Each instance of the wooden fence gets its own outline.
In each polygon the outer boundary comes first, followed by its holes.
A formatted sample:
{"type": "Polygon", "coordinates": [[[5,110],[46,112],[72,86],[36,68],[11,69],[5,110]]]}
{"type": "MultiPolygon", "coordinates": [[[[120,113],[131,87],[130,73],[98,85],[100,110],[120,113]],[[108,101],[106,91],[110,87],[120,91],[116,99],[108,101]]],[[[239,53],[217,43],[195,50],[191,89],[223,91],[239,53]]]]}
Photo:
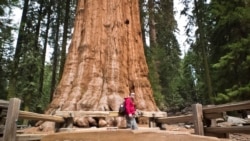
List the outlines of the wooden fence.
{"type": "MultiPolygon", "coordinates": [[[[167,124],[182,123],[189,122],[193,122],[194,126],[195,134],[200,135],[207,135],[221,137],[225,137],[229,133],[250,133],[250,126],[244,126],[222,127],[217,127],[216,124],[213,124],[216,118],[221,118],[225,117],[225,112],[229,111],[246,110],[250,109],[250,101],[243,101],[245,102],[232,103],[228,104],[208,106],[204,107],[200,104],[192,104],[192,114],[181,116],[167,117],[167,114],[164,112],[142,112],[141,116],[149,118],[149,127],[155,127],[156,125],[167,124]]],[[[67,123],[67,120],[76,116],[106,117],[114,117],[119,116],[117,111],[58,111],[53,115],[38,114],[33,112],[21,111],[20,108],[21,100],[13,97],[10,101],[6,101],[0,100],[0,124],[4,114],[6,114],[5,119],[5,124],[2,133],[3,137],[0,140],[7,141],[16,141],[16,122],[19,119],[26,119],[46,121],[52,121],[58,123],[67,123]]],[[[38,137],[30,137],[30,141],[33,138],[40,138],[38,137]]],[[[29,140],[28,137],[24,139],[29,140]]]]}
{"type": "MultiPolygon", "coordinates": [[[[50,121],[58,123],[68,124],[72,125],[73,124],[71,119],[74,117],[78,116],[93,117],[115,117],[119,116],[118,111],[58,111],[53,115],[49,115],[41,114],[30,112],[20,110],[20,108],[21,100],[17,98],[12,98],[8,101],[0,100],[0,126],[1,124],[1,120],[5,121],[4,122],[4,126],[1,134],[1,127],[0,130],[0,134],[4,135],[3,136],[2,139],[0,136],[0,141],[6,141],[27,140],[32,140],[41,138],[39,135],[35,136],[20,136],[17,140],[16,131],[17,127],[16,126],[16,121],[18,121],[18,119],[26,119],[42,121],[50,121]]],[[[154,125],[154,122],[156,118],[166,117],[167,116],[166,112],[150,112],[142,111],[140,116],[146,117],[149,118],[150,124],[149,123],[150,126],[154,125]]]]}
{"type": "Polygon", "coordinates": [[[181,116],[177,116],[161,118],[157,118],[156,121],[159,124],[169,124],[180,123],[193,122],[194,126],[195,134],[200,135],[223,137],[223,138],[228,137],[228,133],[250,133],[250,126],[240,126],[222,127],[218,127],[216,123],[215,119],[220,118],[225,118],[226,116],[226,112],[232,111],[245,110],[249,110],[250,108],[250,101],[246,101],[242,102],[232,103],[227,104],[217,105],[213,105],[204,107],[200,104],[193,104],[192,107],[192,114],[181,116]]]}

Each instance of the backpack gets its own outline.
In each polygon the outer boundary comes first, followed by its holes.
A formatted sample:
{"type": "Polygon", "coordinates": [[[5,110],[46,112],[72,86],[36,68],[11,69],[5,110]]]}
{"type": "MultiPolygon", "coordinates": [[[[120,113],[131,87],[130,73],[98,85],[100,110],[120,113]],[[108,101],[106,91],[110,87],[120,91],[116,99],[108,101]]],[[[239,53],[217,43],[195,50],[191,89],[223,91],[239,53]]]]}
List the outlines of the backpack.
{"type": "Polygon", "coordinates": [[[126,113],[126,109],[125,100],[121,105],[120,103],[119,111],[120,112],[118,112],[120,116],[124,116],[126,113]]]}

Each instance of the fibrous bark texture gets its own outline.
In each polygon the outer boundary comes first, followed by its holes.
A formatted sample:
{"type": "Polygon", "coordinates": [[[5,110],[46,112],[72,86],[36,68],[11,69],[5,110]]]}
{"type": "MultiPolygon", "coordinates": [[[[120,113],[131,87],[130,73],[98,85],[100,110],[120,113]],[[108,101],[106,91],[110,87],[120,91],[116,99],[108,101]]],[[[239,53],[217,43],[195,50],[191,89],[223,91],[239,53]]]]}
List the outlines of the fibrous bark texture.
{"type": "Polygon", "coordinates": [[[74,27],[74,31],[67,57],[62,78],[56,90],[55,90],[53,99],[46,113],[50,113],[56,110],[87,111],[116,111],[123,100],[131,92],[135,92],[136,96],[135,101],[137,109],[148,111],[158,111],[154,100],[150,83],[148,79],[148,68],[146,62],[142,40],[142,36],[140,24],[139,9],[138,0],[78,0],[78,4],[74,27]]]}

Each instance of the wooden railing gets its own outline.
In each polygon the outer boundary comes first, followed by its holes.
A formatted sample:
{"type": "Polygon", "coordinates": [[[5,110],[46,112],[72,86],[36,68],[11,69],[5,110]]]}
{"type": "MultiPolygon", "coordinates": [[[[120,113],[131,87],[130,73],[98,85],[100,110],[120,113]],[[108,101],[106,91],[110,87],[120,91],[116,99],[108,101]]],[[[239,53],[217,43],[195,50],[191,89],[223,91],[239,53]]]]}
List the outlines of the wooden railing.
{"type": "Polygon", "coordinates": [[[37,120],[51,121],[54,122],[61,123],[65,122],[65,119],[64,118],[60,116],[52,115],[41,114],[25,111],[21,111],[20,109],[18,118],[20,119],[24,119],[37,120]]]}
{"type": "Polygon", "coordinates": [[[180,116],[167,117],[161,118],[157,118],[156,121],[159,124],[171,124],[178,123],[193,122],[194,126],[195,134],[200,135],[206,135],[220,137],[228,137],[228,133],[250,133],[250,126],[241,126],[221,127],[217,127],[215,120],[217,118],[226,118],[226,112],[231,111],[246,110],[250,109],[250,101],[245,101],[243,102],[231,103],[227,104],[217,105],[213,105],[204,107],[200,104],[193,104],[192,107],[192,114],[180,116]]]}
{"type": "MultiPolygon", "coordinates": [[[[250,126],[246,126],[238,127],[240,126],[228,127],[218,127],[213,124],[206,124],[211,123],[217,118],[222,118],[226,117],[225,112],[229,111],[233,111],[250,109],[250,101],[246,101],[242,102],[234,103],[220,105],[216,105],[204,107],[200,104],[192,104],[192,114],[181,116],[167,117],[167,114],[164,112],[150,112],[142,111],[141,116],[149,118],[149,124],[151,128],[157,125],[164,124],[171,124],[178,123],[193,122],[194,126],[195,134],[202,135],[211,135],[221,137],[225,137],[226,134],[231,133],[250,133],[250,126]]],[[[3,117],[2,113],[5,113],[6,119],[3,132],[3,136],[0,140],[7,141],[16,141],[16,121],[19,119],[26,119],[46,121],[52,121],[58,123],[66,123],[68,118],[72,118],[78,116],[103,117],[114,117],[119,116],[118,111],[59,111],[55,112],[55,115],[49,115],[41,114],[30,112],[20,110],[21,100],[13,97],[10,101],[6,101],[0,100],[0,118],[3,117]]]]}
{"type": "MultiPolygon", "coordinates": [[[[42,121],[50,121],[58,123],[70,124],[74,124],[68,122],[73,122],[72,118],[77,116],[96,117],[115,117],[119,116],[118,111],[56,111],[54,115],[51,115],[41,114],[25,111],[20,110],[20,108],[21,100],[17,98],[12,98],[8,101],[0,100],[0,110],[0,114],[2,113],[1,110],[5,110],[6,115],[1,115],[0,118],[3,117],[5,118],[5,123],[3,133],[2,132],[3,136],[2,139],[0,136],[0,140],[7,141],[16,141],[16,121],[18,121],[18,119],[26,119],[42,121]]],[[[154,122],[156,118],[166,117],[167,116],[166,112],[152,112],[142,111],[140,116],[147,117],[149,118],[150,124],[148,125],[154,125],[154,122]]],[[[36,136],[35,139],[37,138],[36,136]]]]}
{"type": "Polygon", "coordinates": [[[7,114],[4,128],[3,132],[3,136],[2,140],[5,141],[15,141],[16,139],[16,122],[18,119],[19,110],[21,101],[19,99],[13,98],[12,100],[11,98],[9,103],[6,101],[2,101],[1,100],[2,104],[0,104],[1,109],[3,109],[7,108],[7,114]]]}

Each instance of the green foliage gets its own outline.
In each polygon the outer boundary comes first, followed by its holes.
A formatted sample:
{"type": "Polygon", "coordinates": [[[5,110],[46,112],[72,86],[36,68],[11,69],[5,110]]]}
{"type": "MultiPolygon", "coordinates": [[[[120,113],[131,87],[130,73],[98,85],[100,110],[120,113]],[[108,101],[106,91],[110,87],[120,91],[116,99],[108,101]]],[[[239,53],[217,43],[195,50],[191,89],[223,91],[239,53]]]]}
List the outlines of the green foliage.
{"type": "Polygon", "coordinates": [[[52,69],[51,64],[47,64],[45,65],[44,76],[44,85],[43,90],[41,95],[41,99],[39,103],[38,108],[42,111],[44,111],[47,107],[50,101],[50,91],[51,85],[52,69]]]}
{"type": "MultiPolygon", "coordinates": [[[[145,47],[145,52],[149,69],[149,77],[157,105],[162,109],[166,106],[179,107],[183,107],[198,102],[204,104],[209,103],[207,93],[206,71],[204,65],[204,58],[208,56],[208,67],[211,71],[210,76],[212,81],[215,99],[217,103],[223,103],[233,101],[238,101],[250,99],[250,75],[250,3],[243,0],[213,0],[209,3],[202,1],[197,1],[196,9],[190,6],[191,1],[187,0],[183,1],[186,6],[181,13],[187,16],[189,21],[186,30],[188,37],[187,42],[190,43],[191,47],[184,59],[180,60],[180,47],[174,34],[177,24],[174,17],[173,1],[156,0],[153,11],[156,24],[155,26],[157,39],[156,44],[149,47],[145,47]],[[190,33],[194,27],[198,29],[195,33],[195,39],[190,33]],[[204,50],[203,55],[201,46],[205,47],[204,50]],[[190,14],[191,9],[193,13],[190,14]]],[[[43,1],[42,14],[39,16],[40,0],[31,1],[28,8],[26,20],[21,23],[23,29],[18,33],[22,36],[21,48],[16,53],[18,60],[13,59],[13,30],[15,33],[15,25],[11,25],[11,19],[8,18],[13,11],[10,7],[14,5],[18,5],[18,0],[6,1],[8,0],[1,0],[0,3],[0,91],[0,98],[7,98],[7,88],[11,88],[9,84],[11,65],[13,62],[17,62],[17,67],[14,71],[16,83],[13,90],[16,90],[16,95],[22,98],[24,104],[32,111],[43,111],[49,102],[52,72],[53,70],[57,74],[58,70],[53,68],[53,64],[60,64],[60,62],[46,64],[44,68],[41,62],[43,52],[45,39],[50,47],[59,46],[58,53],[54,57],[60,58],[60,50],[62,35],[65,12],[65,1],[61,0],[57,2],[53,1],[43,1]],[[49,35],[45,37],[45,30],[49,8],[58,10],[53,12],[50,19],[52,24],[49,25],[49,35]],[[39,80],[43,68],[44,72],[43,81],[39,80]],[[39,90],[39,83],[44,83],[42,90],[39,90]],[[41,24],[39,29],[39,19],[41,24]]],[[[145,23],[142,25],[146,32],[144,36],[148,36],[147,32],[148,26],[146,22],[148,18],[148,11],[146,1],[140,0],[143,5],[141,16],[145,23]]],[[[71,13],[68,32],[72,28],[74,16],[76,1],[74,0],[70,9],[71,13]]]]}
{"type": "Polygon", "coordinates": [[[0,3],[0,99],[7,99],[7,91],[8,79],[10,71],[10,65],[9,65],[11,62],[10,58],[12,57],[13,47],[13,40],[14,42],[12,31],[16,30],[15,29],[15,25],[12,24],[11,14],[13,6],[13,3],[14,5],[16,1],[15,0],[9,1],[5,0],[1,0],[0,3]]]}
{"type": "Polygon", "coordinates": [[[203,79],[204,69],[202,69],[202,63],[199,56],[198,56],[191,48],[184,57],[184,58],[181,63],[181,66],[180,71],[181,69],[180,76],[178,82],[178,90],[182,98],[185,100],[183,104],[186,106],[190,106],[191,104],[196,103],[206,104],[207,102],[206,94],[205,96],[204,93],[206,93],[205,85],[203,79]]]}
{"type": "Polygon", "coordinates": [[[213,96],[212,83],[211,78],[212,76],[209,59],[210,51],[211,51],[209,47],[210,44],[208,40],[209,38],[208,34],[211,29],[206,27],[210,24],[208,18],[211,15],[208,13],[209,7],[209,3],[206,1],[192,0],[185,0],[181,2],[183,2],[184,6],[183,11],[182,9],[181,14],[186,16],[188,20],[186,27],[186,32],[187,38],[186,42],[190,45],[190,49],[184,58],[181,68],[179,68],[180,75],[178,81],[179,79],[178,89],[181,96],[185,100],[184,104],[189,105],[193,103],[198,102],[202,104],[207,104],[213,102],[213,96]]]}
{"type": "Polygon", "coordinates": [[[147,62],[149,70],[149,80],[151,84],[151,86],[153,90],[154,100],[155,98],[156,104],[157,104],[159,108],[163,108],[164,106],[164,102],[165,104],[163,96],[161,93],[161,86],[158,84],[160,83],[159,80],[159,76],[157,72],[156,63],[154,58],[156,54],[155,55],[154,47],[153,49],[148,47],[145,49],[146,53],[147,62]]]}
{"type": "Polygon", "coordinates": [[[225,103],[235,101],[235,102],[244,100],[249,99],[250,99],[250,84],[248,84],[244,86],[240,86],[236,85],[229,89],[227,89],[226,88],[225,93],[219,93],[217,97],[216,96],[216,101],[219,103],[225,103]]]}
{"type": "Polygon", "coordinates": [[[40,58],[36,57],[31,50],[27,50],[24,54],[25,57],[23,57],[19,64],[19,70],[23,70],[18,72],[18,81],[17,85],[18,97],[22,99],[25,103],[25,105],[29,105],[28,106],[31,111],[35,111],[36,109],[35,103],[38,103],[40,96],[39,97],[38,86],[38,77],[41,64],[40,63],[40,58]]]}
{"type": "MultiPolygon", "coordinates": [[[[211,70],[210,77],[212,81],[213,89],[213,95],[217,103],[223,103],[233,101],[249,100],[248,92],[249,86],[249,56],[249,45],[250,37],[249,39],[250,27],[250,4],[243,0],[213,0],[209,3],[202,1],[195,1],[196,6],[192,14],[188,12],[191,8],[188,6],[190,5],[189,0],[184,0],[186,6],[182,12],[182,14],[188,15],[189,21],[187,28],[187,34],[188,36],[193,26],[197,26],[196,36],[196,40],[188,40],[188,43],[191,43],[191,51],[194,55],[188,54],[184,59],[184,66],[182,69],[182,80],[185,83],[194,84],[191,86],[185,86],[185,84],[181,85],[180,90],[187,89],[185,90],[195,91],[196,95],[196,101],[206,105],[208,97],[205,95],[207,92],[205,77],[206,71],[204,66],[203,68],[204,52],[208,58],[208,68],[211,70]],[[190,73],[187,66],[191,67],[193,69],[190,73]],[[205,46],[204,50],[200,50],[202,46],[205,46]],[[188,75],[184,76],[186,70],[188,75]]],[[[182,97],[193,95],[191,92],[181,92],[182,97]]],[[[194,97],[189,99],[191,102],[194,97]]]]}
{"type": "Polygon", "coordinates": [[[180,48],[174,33],[177,29],[177,24],[174,18],[173,5],[173,1],[162,1],[159,3],[155,2],[155,16],[154,14],[156,25],[157,47],[154,48],[156,65],[158,74],[159,74],[160,84],[161,88],[162,88],[161,92],[165,99],[166,103],[167,104],[164,105],[177,107],[183,105],[183,100],[178,90],[178,79],[180,75],[180,48]]]}
{"type": "Polygon", "coordinates": [[[181,64],[181,71],[178,84],[179,85],[178,88],[180,94],[183,99],[185,99],[185,104],[189,105],[193,103],[195,100],[197,103],[197,99],[196,94],[197,96],[196,90],[196,86],[195,82],[197,82],[196,77],[197,74],[196,74],[193,63],[194,64],[195,61],[194,58],[194,53],[189,51],[187,55],[184,58],[181,64]]]}
{"type": "Polygon", "coordinates": [[[214,24],[210,25],[213,30],[211,32],[211,48],[212,50],[211,59],[214,72],[213,77],[214,81],[216,82],[214,86],[217,94],[216,101],[219,103],[223,103],[233,101],[238,101],[250,99],[249,94],[249,81],[250,65],[249,60],[250,50],[248,46],[250,45],[250,4],[242,1],[232,0],[233,1],[219,0],[213,0],[211,4],[211,20],[214,24]]]}
{"type": "MultiPolygon", "coordinates": [[[[24,107],[31,111],[35,111],[42,112],[47,106],[49,102],[50,96],[51,67],[50,64],[44,68],[43,62],[43,52],[46,53],[47,45],[53,46],[55,43],[59,45],[60,40],[55,42],[55,35],[51,33],[45,38],[44,28],[46,30],[46,23],[48,20],[47,13],[49,12],[48,8],[56,7],[57,3],[53,1],[46,1],[36,0],[34,1],[29,1],[25,7],[26,1],[23,1],[23,13],[18,35],[18,42],[16,47],[14,56],[9,53],[13,53],[13,48],[12,44],[14,39],[11,36],[14,30],[15,29],[10,26],[11,20],[5,18],[0,18],[0,24],[4,23],[5,26],[0,26],[0,30],[5,32],[0,32],[0,42],[0,64],[1,62],[0,71],[0,86],[1,98],[7,98],[7,88],[10,95],[18,97],[22,99],[22,107],[24,107]],[[45,71],[45,76],[40,76],[42,70],[46,70],[45,71]],[[2,93],[4,93],[4,97],[2,97],[2,93]],[[5,19],[3,22],[1,19],[5,19]],[[41,90],[40,86],[43,86],[41,90]],[[41,85],[42,82],[44,85],[41,85]],[[44,43],[46,40],[46,44],[44,43]]],[[[53,23],[55,23],[55,20],[60,18],[60,23],[59,27],[62,26],[65,14],[64,11],[65,3],[61,0],[60,5],[59,13],[61,13],[60,16],[53,12],[49,19],[53,23]]],[[[14,5],[18,5],[19,0],[5,1],[5,0],[0,2],[0,13],[1,11],[6,11],[5,4],[7,9],[12,7],[14,5]],[[7,2],[11,2],[12,5],[6,5],[6,3],[11,4],[7,2]]],[[[77,1],[73,0],[71,3],[70,15],[74,15],[76,2],[77,1]]],[[[57,32],[53,25],[48,25],[48,31],[57,32]]],[[[69,20],[70,24],[69,28],[72,28],[74,16],[70,16],[69,20]]],[[[62,37],[60,30],[58,32],[59,39],[62,37]]],[[[7,10],[10,14],[14,11],[7,10]]],[[[68,30],[69,33],[72,30],[68,30]]],[[[59,70],[55,70],[56,73],[59,70]]],[[[59,58],[61,56],[56,56],[59,58]]],[[[55,62],[58,64],[60,62],[55,62]]]]}

